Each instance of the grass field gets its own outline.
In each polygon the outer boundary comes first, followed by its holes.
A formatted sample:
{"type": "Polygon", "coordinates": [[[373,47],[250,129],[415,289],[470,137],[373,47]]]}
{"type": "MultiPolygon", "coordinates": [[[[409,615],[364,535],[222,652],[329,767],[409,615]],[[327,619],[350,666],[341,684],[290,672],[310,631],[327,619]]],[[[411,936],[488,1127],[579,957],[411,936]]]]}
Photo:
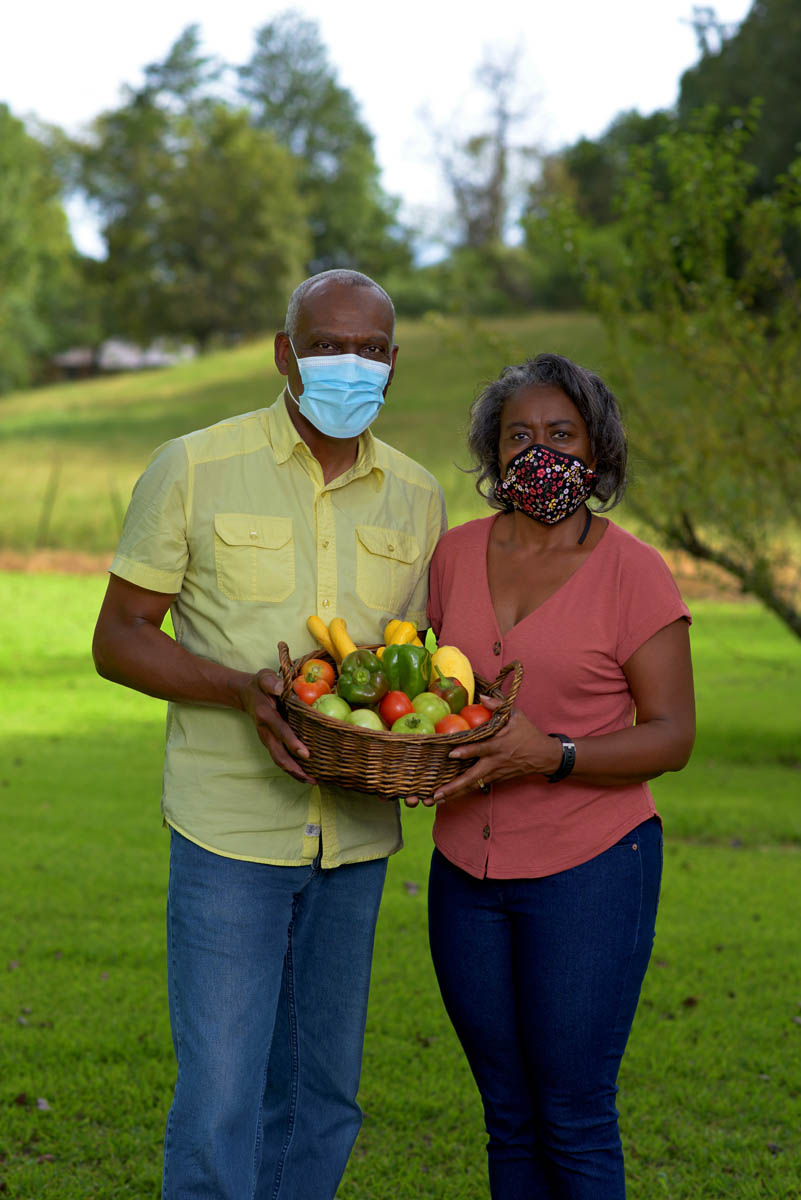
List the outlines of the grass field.
{"type": "MultiPolygon", "coordinates": [[[[91,631],[105,585],[104,576],[0,572],[0,815],[5,831],[0,917],[0,1193],[69,1200],[157,1200],[162,1132],[174,1075],[165,997],[163,916],[168,844],[158,818],[164,705],[97,679],[88,656],[91,631]]],[[[693,601],[699,737],[689,769],[653,784],[668,836],[657,945],[621,1078],[621,1113],[631,1200],[801,1197],[801,974],[797,915],[801,849],[801,644],[754,604],[693,601]]],[[[0,551],[28,552],[38,545],[108,556],[131,486],[153,448],[167,437],[270,402],[281,386],[264,341],[167,371],[42,389],[0,400],[0,551]]],[[[379,924],[362,1093],[365,1123],[339,1194],[341,1200],[481,1200],[487,1193],[479,1099],[439,999],[427,952],[425,898],[431,816],[427,809],[404,814],[406,849],[392,860],[379,924]]],[[[461,432],[476,385],[527,354],[550,348],[604,370],[605,346],[599,325],[590,316],[529,317],[467,329],[443,321],[399,326],[399,371],[376,431],[426,464],[444,482],[452,524],[482,511],[465,474],[461,432]]]]}
{"type": "MultiPolygon", "coordinates": [[[[174,1073],[165,1001],[163,919],[168,844],[157,817],[164,705],[99,680],[92,669],[87,650],[104,578],[2,573],[0,581],[0,815],[5,829],[0,971],[2,1038],[0,1177],[9,1196],[79,1200],[156,1199],[158,1192],[160,1141],[174,1073]]],[[[654,784],[667,829],[666,867],[656,949],[622,1075],[620,1104],[632,1200],[801,1196],[801,972],[798,951],[797,900],[801,863],[800,764],[794,718],[801,705],[801,647],[756,606],[698,603],[693,634],[699,697],[699,740],[690,768],[654,784]]],[[[428,958],[425,927],[425,886],[430,845],[430,812],[414,810],[403,817],[407,848],[392,860],[379,927],[362,1090],[365,1123],[339,1194],[342,1200],[479,1200],[487,1194],[479,1100],[441,1005],[428,958]]]]}

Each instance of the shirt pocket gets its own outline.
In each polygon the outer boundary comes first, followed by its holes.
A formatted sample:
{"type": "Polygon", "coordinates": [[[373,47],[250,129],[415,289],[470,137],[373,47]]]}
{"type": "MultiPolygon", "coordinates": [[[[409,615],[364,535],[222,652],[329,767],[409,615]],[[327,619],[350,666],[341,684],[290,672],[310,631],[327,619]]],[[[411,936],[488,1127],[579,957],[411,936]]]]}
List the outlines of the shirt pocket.
{"type": "Polygon", "coordinates": [[[374,526],[356,526],[356,593],[366,606],[394,614],[403,615],[419,579],[421,554],[417,538],[412,534],[399,530],[374,526]]]}
{"type": "Polygon", "coordinates": [[[295,589],[295,560],[292,519],[288,517],[276,517],[246,514],[214,514],[214,548],[218,588],[229,599],[245,603],[266,602],[279,602],[288,598],[295,589]]]}

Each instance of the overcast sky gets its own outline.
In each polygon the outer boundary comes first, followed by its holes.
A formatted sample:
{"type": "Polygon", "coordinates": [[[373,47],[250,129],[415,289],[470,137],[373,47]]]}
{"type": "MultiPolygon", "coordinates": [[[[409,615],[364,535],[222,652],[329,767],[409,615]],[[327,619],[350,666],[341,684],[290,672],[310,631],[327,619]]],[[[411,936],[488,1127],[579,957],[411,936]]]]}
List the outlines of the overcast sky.
{"type": "MultiPolygon", "coordinates": [[[[253,31],[290,6],[317,22],[340,81],[360,101],[362,117],[373,133],[385,190],[402,197],[409,209],[436,204],[443,197],[429,128],[466,127],[480,114],[480,92],[473,77],[486,49],[504,52],[520,47],[521,95],[531,116],[518,136],[549,150],[601,132],[618,112],[634,108],[645,114],[675,102],[680,74],[697,59],[690,0],[560,0],[542,5],[535,0],[404,0],[370,6],[363,0],[301,0],[294,5],[266,0],[144,0],[118,5],[105,0],[30,0],[22,5],[0,0],[0,97],[18,117],[30,113],[73,130],[118,101],[122,83],[139,84],[143,65],[163,58],[186,24],[200,24],[205,48],[233,64],[246,62],[253,49],[253,31]]],[[[751,7],[751,0],[712,0],[723,22],[740,22],[751,7]]]]}

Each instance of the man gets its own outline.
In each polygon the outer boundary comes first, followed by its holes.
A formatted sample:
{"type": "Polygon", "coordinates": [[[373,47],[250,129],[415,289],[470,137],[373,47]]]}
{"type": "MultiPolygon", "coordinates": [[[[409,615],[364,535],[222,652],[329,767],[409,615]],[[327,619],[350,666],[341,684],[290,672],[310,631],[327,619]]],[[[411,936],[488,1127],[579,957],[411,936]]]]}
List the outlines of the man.
{"type": "Polygon", "coordinates": [[[165,444],[136,485],[95,633],[94,660],[102,676],[169,701],[162,807],[172,837],[168,905],[168,966],[170,1014],[179,1074],[165,1134],[164,1200],[200,1197],[222,1200],[331,1200],[362,1120],[357,1098],[375,923],[389,854],[402,847],[397,806],[334,787],[318,787],[303,765],[308,752],[278,714],[277,641],[286,639],[294,656],[313,649],[305,618],[343,616],[356,643],[378,643],[385,621],[396,616],[424,623],[428,562],[445,523],[442,490],[424,469],[372,436],[367,427],[379,412],[395,367],[394,309],[384,290],[359,272],[328,271],[304,281],[291,298],[284,330],[275,337],[275,362],[288,384],[275,404],[165,444]],[[171,606],[176,641],[160,630],[171,606]]]}

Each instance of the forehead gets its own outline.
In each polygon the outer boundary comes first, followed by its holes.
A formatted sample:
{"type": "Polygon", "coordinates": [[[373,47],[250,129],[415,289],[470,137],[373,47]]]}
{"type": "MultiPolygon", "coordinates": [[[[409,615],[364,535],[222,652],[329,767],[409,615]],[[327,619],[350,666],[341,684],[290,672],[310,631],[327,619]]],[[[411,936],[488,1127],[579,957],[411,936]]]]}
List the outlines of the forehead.
{"type": "Polygon", "coordinates": [[[583,419],[577,407],[561,388],[549,385],[529,385],[518,389],[509,396],[504,405],[501,417],[501,425],[508,425],[514,422],[537,420],[549,422],[570,421],[583,424],[583,419]]]}
{"type": "Polygon", "coordinates": [[[325,333],[369,339],[382,337],[387,343],[391,341],[394,323],[392,309],[380,292],[370,287],[359,287],[323,282],[308,291],[304,297],[298,315],[298,332],[306,335],[325,333]]]}

